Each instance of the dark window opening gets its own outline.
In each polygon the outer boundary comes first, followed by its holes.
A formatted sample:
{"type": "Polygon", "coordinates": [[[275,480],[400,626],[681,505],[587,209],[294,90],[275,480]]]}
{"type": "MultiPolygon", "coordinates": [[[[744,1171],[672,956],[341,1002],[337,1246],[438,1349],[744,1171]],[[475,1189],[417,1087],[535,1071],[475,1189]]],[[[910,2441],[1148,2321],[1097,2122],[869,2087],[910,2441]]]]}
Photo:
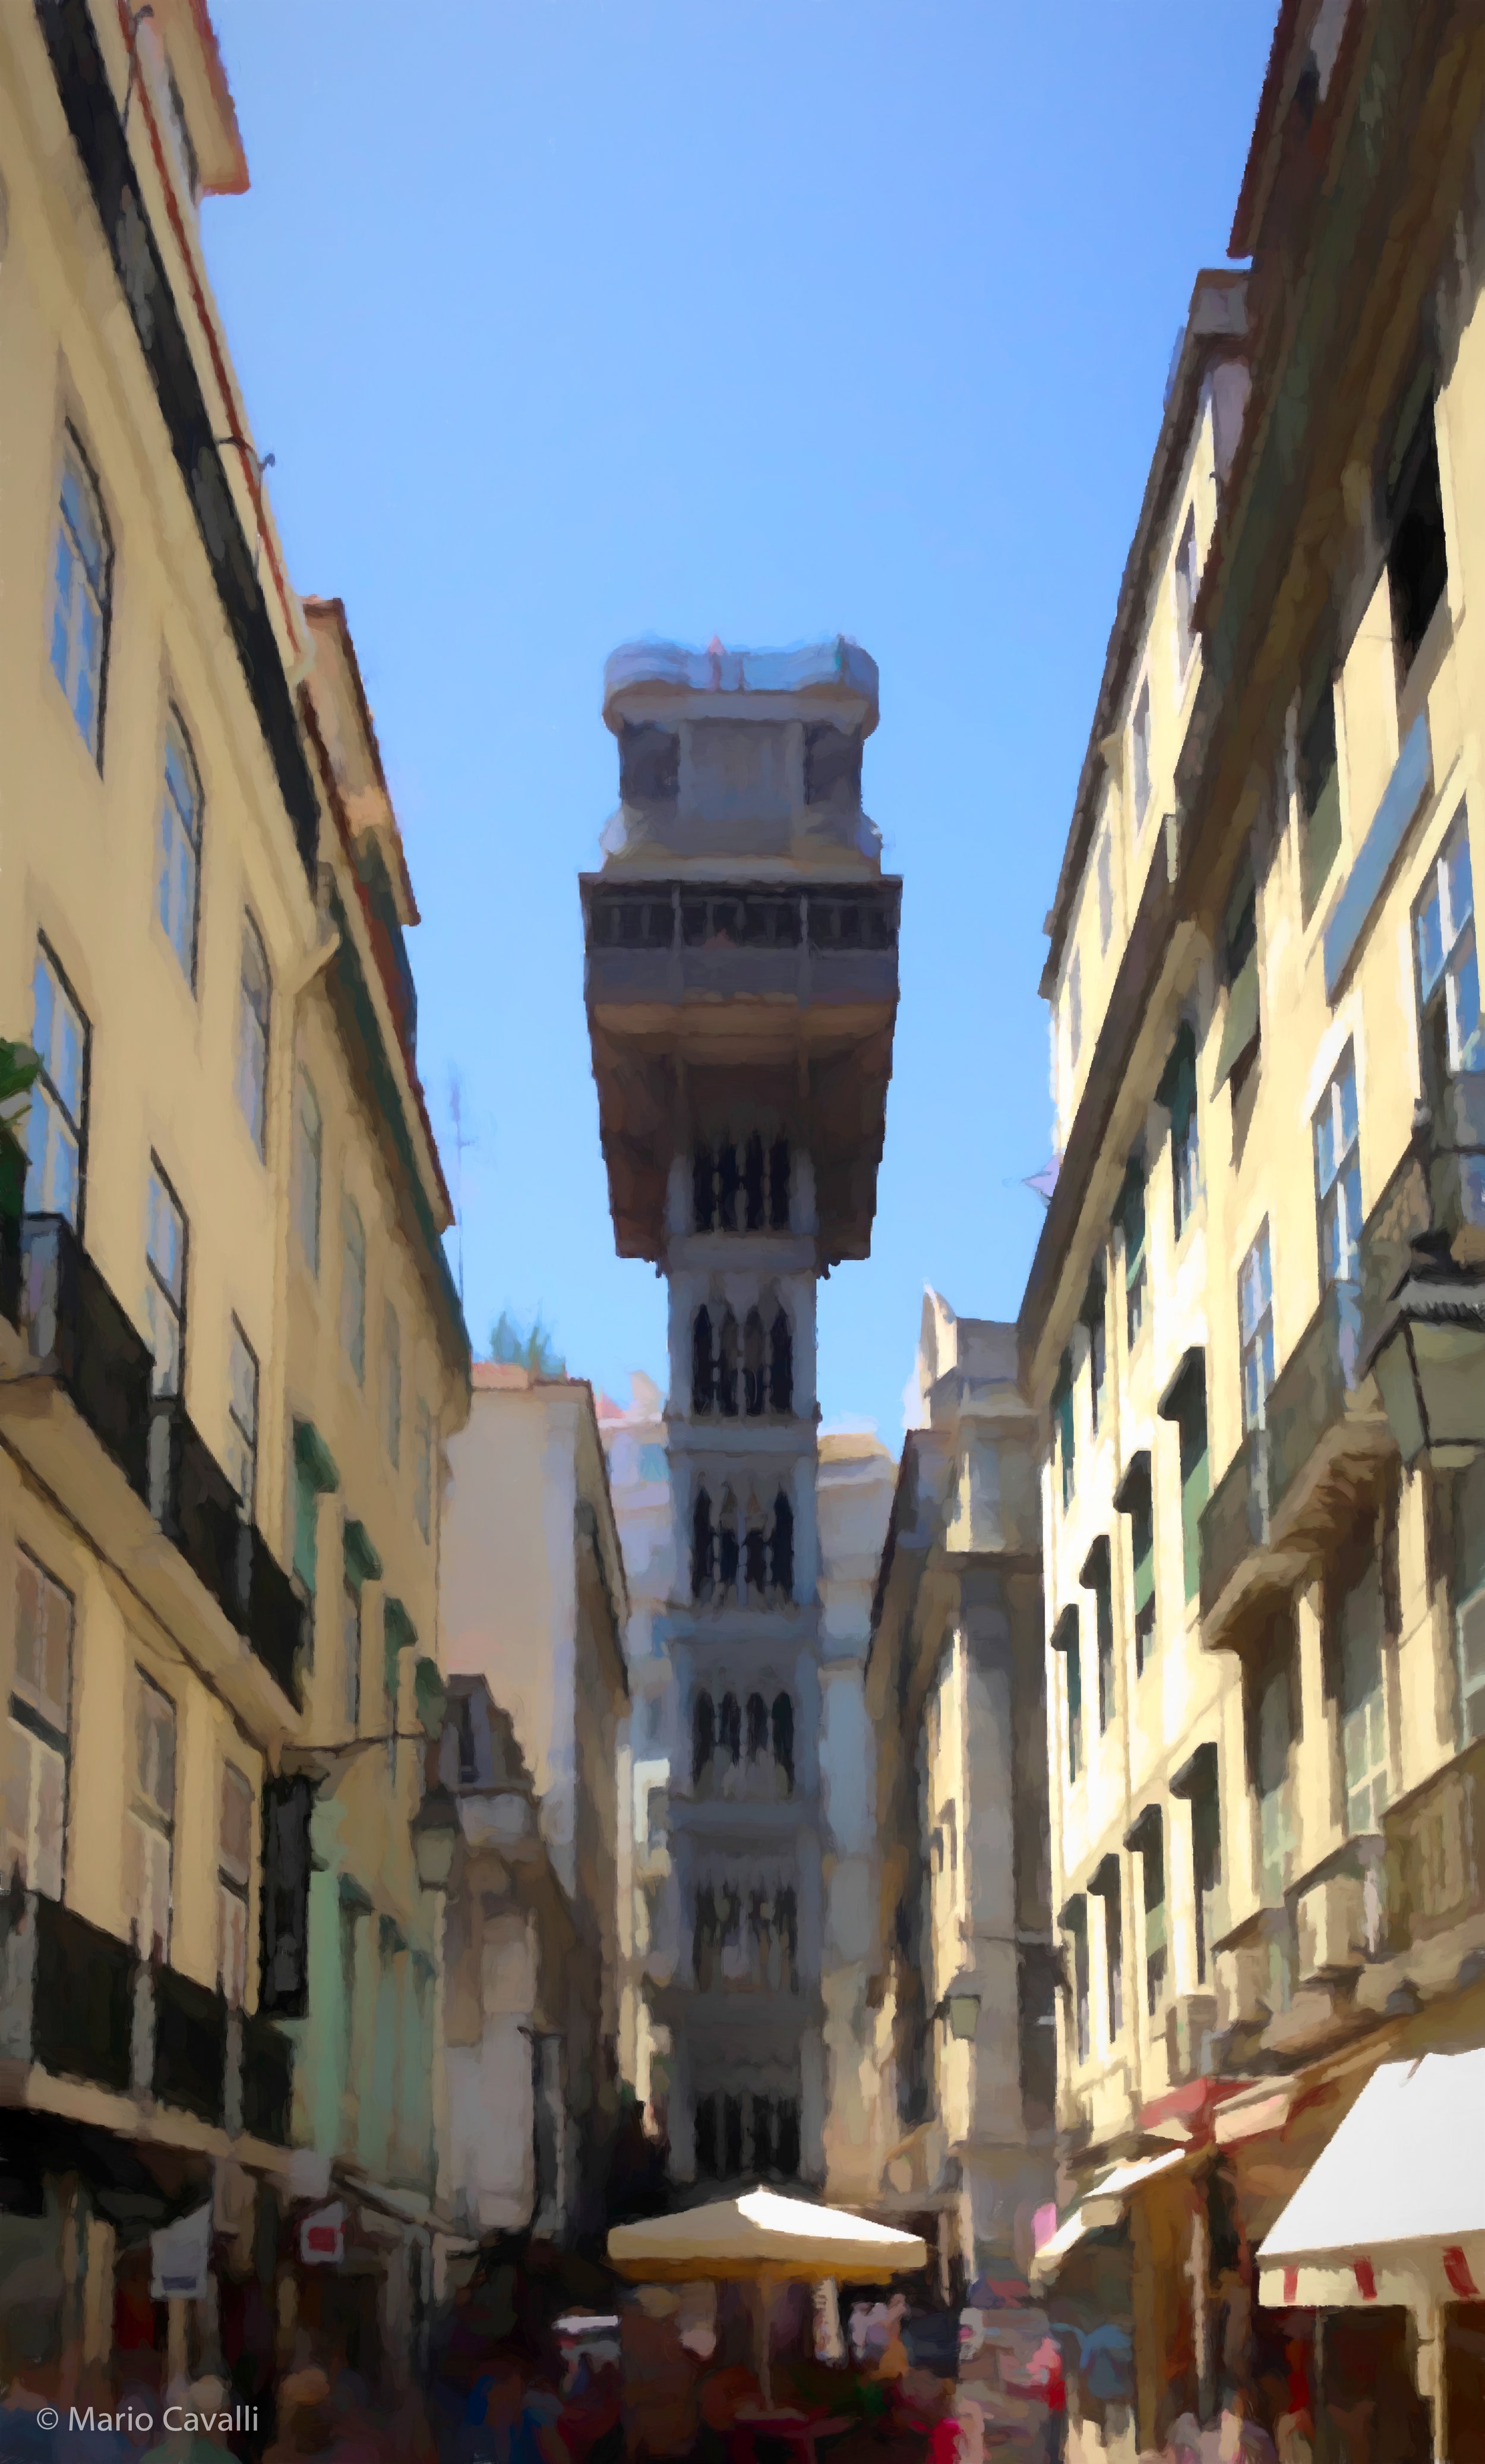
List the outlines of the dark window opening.
{"type": "Polygon", "coordinates": [[[775,1414],[789,1415],[793,1410],[792,1331],[785,1310],[780,1307],[775,1316],[770,1336],[770,1407],[775,1414]]]}
{"type": "Polygon", "coordinates": [[[738,1406],[739,1336],[735,1319],[731,1309],[727,1309],[722,1318],[717,1347],[714,1386],[717,1406],[724,1417],[736,1417],[738,1406]]]}
{"type": "Polygon", "coordinates": [[[756,1692],[749,1696],[747,1706],[747,1754],[750,1762],[755,1762],[766,1752],[768,1745],[768,1710],[763,1697],[756,1692]]]}
{"type": "Polygon", "coordinates": [[[736,1205],[739,1184],[739,1176],[735,1145],[728,1139],[720,1147],[717,1159],[716,1178],[718,1228],[728,1232],[736,1231],[736,1205]]]}
{"type": "Polygon", "coordinates": [[[780,1489],[775,1500],[771,1543],[771,1573],[773,1588],[781,1600],[790,1601],[794,1595],[794,1518],[788,1497],[780,1489]]]}
{"type": "Polygon", "coordinates": [[[699,1233],[709,1232],[714,1229],[716,1206],[714,1162],[710,1149],[697,1145],[693,1158],[693,1227],[699,1233]]]}
{"type": "Polygon", "coordinates": [[[712,1760],[715,1749],[714,1706],[710,1693],[703,1692],[695,1698],[692,1716],[692,1786],[699,1785],[712,1760]]]}
{"type": "Polygon", "coordinates": [[[657,725],[621,721],[619,736],[621,798],[623,803],[674,801],[679,794],[679,734],[657,725]]]}
{"type": "Polygon", "coordinates": [[[698,1490],[693,1510],[692,1529],[691,1577],[692,1598],[698,1600],[710,1595],[715,1567],[715,1537],[711,1516],[711,1503],[706,1488],[698,1490]]]}
{"type": "Polygon", "coordinates": [[[730,1491],[724,1491],[719,1514],[717,1573],[719,1594],[724,1602],[735,1595],[739,1568],[739,1538],[735,1505],[730,1491]]]}
{"type": "Polygon", "coordinates": [[[1106,1330],[1106,1292],[1103,1272],[1097,1270],[1090,1277],[1081,1314],[1088,1340],[1091,1428],[1096,1435],[1100,1425],[1106,1388],[1107,1357],[1106,1330]]]}
{"type": "Polygon", "coordinates": [[[862,740],[827,721],[806,726],[804,746],[805,800],[807,807],[826,803],[848,810],[860,803],[863,757],[862,740]]]}
{"type": "Polygon", "coordinates": [[[724,1763],[736,1766],[741,1758],[741,1707],[735,1695],[730,1692],[723,1696],[718,1725],[718,1752],[724,1763]]]}
{"type": "Polygon", "coordinates": [[[761,1136],[755,1131],[748,1138],[745,1149],[743,1177],[744,1186],[746,1229],[751,1232],[762,1230],[765,1220],[765,1187],[764,1152],[761,1136]]]}
{"type": "Polygon", "coordinates": [[[794,1751],[794,1717],[792,1702],[787,1693],[780,1692],[775,1698],[772,1707],[772,1725],[775,1760],[792,1790],[795,1773],[794,1751]]]}
{"type": "Polygon", "coordinates": [[[1407,677],[1447,584],[1447,558],[1432,397],[1424,406],[1412,439],[1404,452],[1400,473],[1389,501],[1391,536],[1387,566],[1400,682],[1407,677]]]}
{"type": "Polygon", "coordinates": [[[754,1308],[749,1310],[744,1325],[742,1350],[744,1399],[744,1410],[747,1417],[761,1417],[765,1410],[767,1401],[766,1340],[760,1312],[754,1308]]]}
{"type": "Polygon", "coordinates": [[[788,1231],[790,1221],[790,1152],[787,1140],[781,1137],[775,1140],[770,1149],[769,1171],[769,1221],[771,1231],[788,1231]]]}
{"type": "Polygon", "coordinates": [[[713,1337],[710,1311],[704,1305],[697,1312],[692,1331],[692,1411],[699,1416],[710,1410],[713,1397],[713,1337]]]}
{"type": "Polygon", "coordinates": [[[1334,690],[1327,665],[1314,711],[1302,729],[1298,749],[1298,783],[1299,814],[1301,913],[1308,923],[1340,848],[1342,830],[1341,799],[1334,690]]]}

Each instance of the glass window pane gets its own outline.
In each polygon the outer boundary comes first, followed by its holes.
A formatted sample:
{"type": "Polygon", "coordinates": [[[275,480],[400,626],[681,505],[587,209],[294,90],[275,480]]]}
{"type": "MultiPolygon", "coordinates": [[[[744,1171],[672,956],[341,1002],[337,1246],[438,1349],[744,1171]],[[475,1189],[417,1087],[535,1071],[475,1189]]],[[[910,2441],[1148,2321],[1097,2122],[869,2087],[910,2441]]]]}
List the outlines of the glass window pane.
{"type": "Polygon", "coordinates": [[[1337,1077],[1339,1122],[1339,1142],[1343,1152],[1354,1144],[1358,1132],[1358,1112],[1354,1063],[1349,1053],[1337,1077]]]}
{"type": "Polygon", "coordinates": [[[55,1026],[54,982],[51,970],[44,956],[38,954],[33,976],[33,1046],[50,1072],[54,1061],[53,1041],[55,1026]]]}
{"type": "Polygon", "coordinates": [[[1451,833],[1444,851],[1443,862],[1447,890],[1449,936],[1451,940],[1456,937],[1473,913],[1473,883],[1468,833],[1465,820],[1462,814],[1451,833]]]}
{"type": "Polygon", "coordinates": [[[1436,889],[1420,910],[1415,920],[1415,928],[1419,974],[1424,999],[1435,988],[1442,970],[1444,957],[1444,932],[1440,898],[1436,889]]]}
{"type": "Polygon", "coordinates": [[[1473,923],[1461,937],[1451,961],[1451,1034],[1454,1067],[1464,1073],[1485,1069],[1485,1039],[1482,1035],[1478,962],[1473,923]]]}
{"type": "Polygon", "coordinates": [[[1336,1131],[1330,1089],[1315,1118],[1314,1130],[1317,1185],[1322,1197],[1331,1189],[1336,1168],[1336,1131]]]}

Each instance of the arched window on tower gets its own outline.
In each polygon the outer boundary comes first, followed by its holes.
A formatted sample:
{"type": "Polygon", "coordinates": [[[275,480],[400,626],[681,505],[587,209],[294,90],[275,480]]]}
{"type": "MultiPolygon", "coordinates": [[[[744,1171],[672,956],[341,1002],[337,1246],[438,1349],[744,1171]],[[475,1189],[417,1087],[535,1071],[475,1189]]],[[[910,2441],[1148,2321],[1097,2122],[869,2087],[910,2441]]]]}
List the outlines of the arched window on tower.
{"type": "Polygon", "coordinates": [[[697,1144],[693,1156],[693,1228],[699,1233],[710,1232],[714,1228],[716,1216],[716,1195],[714,1159],[710,1146],[697,1144]]]}
{"type": "Polygon", "coordinates": [[[712,1408],[714,1377],[713,1334],[710,1309],[704,1304],[697,1311],[692,1328],[692,1412],[697,1415],[707,1414],[712,1408]]]}
{"type": "Polygon", "coordinates": [[[794,1595],[794,1519],[791,1505],[785,1492],[781,1488],[775,1501],[770,1554],[770,1575],[774,1593],[783,1600],[792,1600],[794,1595]]]}
{"type": "Polygon", "coordinates": [[[750,1764],[757,1762],[767,1751],[769,1730],[767,1706],[761,1694],[754,1692],[747,1700],[747,1756],[750,1764]]]}
{"type": "Polygon", "coordinates": [[[729,1308],[722,1318],[716,1354],[715,1391],[718,1406],[725,1417],[736,1417],[738,1406],[739,1336],[735,1317],[729,1308]]]}
{"type": "Polygon", "coordinates": [[[755,1306],[748,1311],[744,1326],[742,1350],[743,1369],[744,1409],[747,1417],[760,1417],[767,1407],[769,1384],[765,1333],[762,1315],[755,1306]]]}
{"type": "Polygon", "coordinates": [[[729,1691],[722,1699],[718,1727],[718,1746],[721,1758],[725,1764],[736,1766],[741,1758],[742,1732],[741,1727],[741,1710],[736,1695],[729,1691]]]}
{"type": "Polygon", "coordinates": [[[715,1748],[715,1727],[713,1703],[710,1693],[703,1691],[695,1696],[692,1714],[692,1787],[700,1786],[712,1759],[715,1748]]]}
{"type": "Polygon", "coordinates": [[[765,1604],[768,1587],[767,1545],[763,1513],[755,1499],[750,1499],[744,1546],[743,1578],[745,1598],[749,1605],[757,1607],[765,1604]]]}
{"type": "Polygon", "coordinates": [[[746,1229],[750,1232],[763,1230],[766,1219],[765,1162],[763,1140],[755,1130],[748,1138],[745,1149],[743,1180],[746,1229]]]}
{"type": "Polygon", "coordinates": [[[769,1338],[769,1407],[775,1415],[790,1415],[793,1410],[793,1376],[792,1330],[785,1309],[780,1306],[775,1315],[769,1338]]]}
{"type": "Polygon", "coordinates": [[[693,1600],[710,1598],[715,1568],[715,1536],[711,1513],[711,1502],[706,1487],[698,1489],[694,1504],[692,1527],[691,1583],[693,1600]]]}
{"type": "Polygon", "coordinates": [[[776,1232],[787,1232],[790,1227],[790,1151],[787,1139],[779,1135],[771,1145],[769,1159],[769,1228],[776,1232]]]}
{"type": "Polygon", "coordinates": [[[739,1542],[736,1505],[731,1490],[723,1490],[718,1518],[717,1553],[717,1595],[722,1605],[730,1605],[735,1600],[739,1571],[739,1542]]]}
{"type": "Polygon", "coordinates": [[[717,1157],[716,1181],[718,1228],[732,1233],[737,1229],[737,1200],[739,1186],[738,1157],[735,1145],[730,1134],[720,1142],[717,1157]]]}
{"type": "Polygon", "coordinates": [[[792,1701],[786,1692],[780,1691],[772,1705],[772,1723],[774,1754],[776,1765],[784,1776],[788,1789],[792,1792],[795,1775],[794,1748],[794,1712],[792,1701]]]}

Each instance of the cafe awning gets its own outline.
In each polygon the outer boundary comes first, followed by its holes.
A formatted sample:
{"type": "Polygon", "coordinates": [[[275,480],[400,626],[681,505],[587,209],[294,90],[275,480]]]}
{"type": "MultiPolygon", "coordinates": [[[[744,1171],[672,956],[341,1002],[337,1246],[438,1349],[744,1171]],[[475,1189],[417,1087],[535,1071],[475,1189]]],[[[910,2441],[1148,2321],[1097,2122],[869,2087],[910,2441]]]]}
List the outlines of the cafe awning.
{"type": "Polygon", "coordinates": [[[1485,2047],[1454,2055],[1428,2054],[1414,2060],[1384,2064],[1373,2074],[1259,2248],[1260,2297],[1269,2305],[1338,2307],[1387,2302],[1413,2305],[1485,2298],[1485,2047]]]}
{"type": "Polygon", "coordinates": [[[610,2262],[632,2279],[643,2282],[685,2281],[705,2278],[852,2279],[870,2282],[927,2267],[929,2255],[921,2237],[837,2209],[759,2189],[650,2220],[613,2228],[606,2244],[610,2262]]]}
{"type": "Polygon", "coordinates": [[[1033,2283],[1044,2284],[1052,2279],[1074,2249],[1093,2232],[1117,2225],[1124,2217],[1129,2197],[1151,2179],[1168,2172],[1186,2163],[1186,2150],[1179,2148],[1113,2167],[1090,2189],[1077,2207],[1073,2208],[1036,2251],[1030,2272],[1033,2283]]]}

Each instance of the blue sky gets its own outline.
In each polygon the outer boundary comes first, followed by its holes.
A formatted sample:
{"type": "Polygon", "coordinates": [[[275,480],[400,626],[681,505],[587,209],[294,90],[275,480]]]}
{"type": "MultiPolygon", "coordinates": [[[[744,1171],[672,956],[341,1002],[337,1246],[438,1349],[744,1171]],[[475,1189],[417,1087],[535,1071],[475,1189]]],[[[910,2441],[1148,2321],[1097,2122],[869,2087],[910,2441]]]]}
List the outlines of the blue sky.
{"type": "Polygon", "coordinates": [[[1199,264],[1222,263],[1277,0],[1065,0],[1060,10],[963,0],[213,0],[253,186],[205,207],[207,253],[297,586],[345,599],[426,921],[410,937],[420,994],[420,1062],[451,1177],[449,1070],[461,1072],[470,1148],[462,1158],[466,1309],[478,1348],[501,1306],[546,1314],[572,1367],[615,1392],[664,1358],[664,1292],[649,1267],[614,1259],[586,1046],[577,882],[617,797],[614,746],[598,715],[603,658],[637,633],[763,645],[851,633],[881,664],[882,723],[866,753],[866,801],[905,885],[900,1017],[873,1255],[822,1288],[820,1389],[826,1419],[870,1420],[895,1444],[926,1280],[966,1313],[1015,1316],[1041,1214],[1023,1182],[1050,1151],[1042,933],[1172,348],[1199,264]]]}

